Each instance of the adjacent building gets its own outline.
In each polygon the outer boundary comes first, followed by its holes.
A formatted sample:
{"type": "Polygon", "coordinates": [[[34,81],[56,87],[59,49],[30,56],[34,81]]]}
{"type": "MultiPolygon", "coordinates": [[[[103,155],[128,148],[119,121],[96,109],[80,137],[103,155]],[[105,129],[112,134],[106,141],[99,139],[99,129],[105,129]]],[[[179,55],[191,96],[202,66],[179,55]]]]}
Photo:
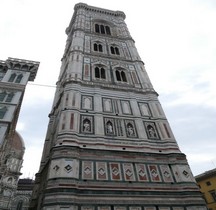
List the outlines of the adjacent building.
{"type": "Polygon", "coordinates": [[[30,199],[31,199],[34,182],[34,180],[27,178],[23,178],[25,179],[19,179],[16,193],[15,193],[11,202],[11,210],[28,210],[29,208],[30,199]]]}
{"type": "Polygon", "coordinates": [[[9,58],[5,61],[0,61],[0,210],[10,209],[12,200],[15,192],[16,192],[18,179],[21,174],[20,172],[22,165],[25,148],[23,139],[20,135],[16,130],[16,126],[25,90],[28,81],[32,81],[34,80],[39,66],[39,62],[32,61],[14,58],[9,58]]]}
{"type": "Polygon", "coordinates": [[[67,39],[55,95],[51,112],[39,171],[36,175],[36,179],[30,209],[39,210],[206,210],[205,202],[193,176],[185,156],[179,148],[158,98],[158,94],[153,87],[146,71],[144,63],[139,55],[133,39],[130,34],[125,21],[125,14],[120,11],[112,11],[80,3],[75,5],[73,15],[69,25],[66,30],[67,39]]]}
{"type": "Polygon", "coordinates": [[[198,184],[207,204],[208,209],[211,210],[216,210],[216,169],[214,169],[205,172],[201,174],[196,176],[195,178],[198,184]]]}

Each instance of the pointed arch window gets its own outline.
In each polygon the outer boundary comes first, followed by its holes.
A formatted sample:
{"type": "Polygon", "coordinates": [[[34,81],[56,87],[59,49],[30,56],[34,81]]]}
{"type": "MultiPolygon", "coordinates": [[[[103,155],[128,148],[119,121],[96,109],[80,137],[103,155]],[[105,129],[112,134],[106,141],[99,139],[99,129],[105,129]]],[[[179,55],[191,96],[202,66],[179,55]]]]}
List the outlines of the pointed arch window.
{"type": "Polygon", "coordinates": [[[11,75],[8,81],[9,82],[14,82],[15,79],[17,75],[14,73],[12,74],[11,75]]]}
{"type": "Polygon", "coordinates": [[[100,33],[99,25],[97,24],[95,24],[95,31],[96,33],[100,33]]]}
{"type": "Polygon", "coordinates": [[[102,67],[95,67],[95,78],[104,79],[106,79],[106,73],[104,68],[102,67]]]}
{"type": "Polygon", "coordinates": [[[11,102],[14,96],[14,93],[12,92],[8,94],[6,99],[5,102],[11,102]]]}
{"type": "Polygon", "coordinates": [[[9,82],[11,82],[20,83],[23,77],[23,74],[16,75],[18,74],[15,73],[11,74],[11,75],[8,81],[9,82]]]}
{"type": "Polygon", "coordinates": [[[23,77],[23,75],[21,74],[19,74],[16,79],[15,82],[16,83],[20,83],[23,77]]]}
{"type": "Polygon", "coordinates": [[[94,51],[103,52],[103,46],[102,45],[98,43],[94,43],[94,51]]]}
{"type": "Polygon", "coordinates": [[[101,34],[105,34],[105,28],[102,24],[101,26],[100,24],[101,34]]]}
{"type": "Polygon", "coordinates": [[[95,24],[95,32],[98,33],[102,34],[111,35],[111,31],[109,26],[101,24],[95,24]]]}
{"type": "Polygon", "coordinates": [[[127,78],[125,72],[122,70],[116,70],[115,74],[116,72],[116,77],[117,81],[127,82],[127,78]]]}
{"type": "Polygon", "coordinates": [[[106,34],[111,35],[110,29],[109,26],[105,26],[106,32],[106,34]]]}
{"type": "Polygon", "coordinates": [[[111,46],[110,48],[111,54],[118,55],[120,55],[119,48],[117,47],[111,46]]]}

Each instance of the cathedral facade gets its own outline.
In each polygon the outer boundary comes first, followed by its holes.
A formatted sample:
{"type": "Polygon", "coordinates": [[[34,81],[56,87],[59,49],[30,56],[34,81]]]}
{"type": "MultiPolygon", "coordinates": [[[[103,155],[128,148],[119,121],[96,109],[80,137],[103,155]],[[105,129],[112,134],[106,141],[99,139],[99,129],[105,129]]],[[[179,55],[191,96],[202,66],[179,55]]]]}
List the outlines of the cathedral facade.
{"type": "Polygon", "coordinates": [[[120,11],[112,11],[80,3],[75,5],[72,18],[66,31],[67,39],[52,109],[49,115],[49,122],[39,171],[36,175],[36,179],[31,204],[31,209],[44,210],[196,210],[206,210],[205,204],[191,171],[185,156],[180,150],[158,99],[158,94],[154,89],[147,74],[144,63],[141,59],[125,22],[125,14],[120,11]]]}
{"type": "Polygon", "coordinates": [[[23,156],[25,151],[25,147],[24,142],[20,134],[16,130],[16,126],[20,111],[21,106],[25,91],[26,86],[28,81],[34,81],[39,66],[39,62],[32,61],[21,59],[13,58],[9,58],[5,61],[0,61],[0,210],[7,210],[11,209],[11,204],[17,189],[18,180],[21,173],[20,173],[23,161],[23,156]]]}

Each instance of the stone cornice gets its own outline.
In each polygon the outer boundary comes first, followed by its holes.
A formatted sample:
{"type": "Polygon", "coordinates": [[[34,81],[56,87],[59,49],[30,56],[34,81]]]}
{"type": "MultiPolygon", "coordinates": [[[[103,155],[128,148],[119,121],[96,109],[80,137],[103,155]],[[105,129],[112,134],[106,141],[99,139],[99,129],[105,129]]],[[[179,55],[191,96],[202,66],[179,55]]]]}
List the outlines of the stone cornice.
{"type": "Polygon", "coordinates": [[[124,12],[120,11],[114,11],[101,8],[90,6],[87,4],[83,3],[79,3],[74,6],[74,15],[73,15],[69,25],[66,29],[66,34],[68,35],[75,20],[75,18],[77,14],[78,9],[86,9],[84,10],[89,11],[102,14],[107,15],[118,17],[124,18],[123,19],[123,21],[126,17],[126,16],[124,12]]]}
{"type": "Polygon", "coordinates": [[[37,72],[40,62],[35,61],[27,60],[22,59],[14,58],[9,57],[6,61],[6,62],[8,69],[14,69],[16,70],[30,72],[29,82],[30,81],[34,81],[34,80],[36,76],[37,72]]]}

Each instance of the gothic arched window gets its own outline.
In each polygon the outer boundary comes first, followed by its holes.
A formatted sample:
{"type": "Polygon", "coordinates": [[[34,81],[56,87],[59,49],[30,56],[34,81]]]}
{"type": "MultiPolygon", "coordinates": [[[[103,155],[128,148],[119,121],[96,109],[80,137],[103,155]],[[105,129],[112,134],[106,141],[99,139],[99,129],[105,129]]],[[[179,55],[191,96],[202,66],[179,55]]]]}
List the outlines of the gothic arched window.
{"type": "Polygon", "coordinates": [[[14,92],[13,94],[12,92],[8,94],[6,99],[5,102],[11,102],[13,98],[14,94],[14,92]]]}
{"type": "Polygon", "coordinates": [[[23,75],[22,74],[16,75],[18,74],[15,73],[11,74],[11,75],[8,81],[9,82],[11,82],[20,83],[23,77],[23,75]]]}
{"type": "Polygon", "coordinates": [[[102,67],[95,67],[95,78],[104,79],[106,79],[106,73],[104,68],[102,67]]]}
{"type": "Polygon", "coordinates": [[[125,72],[122,70],[116,70],[115,74],[116,72],[116,77],[117,81],[127,82],[127,80],[125,72]]]}
{"type": "Polygon", "coordinates": [[[23,75],[21,74],[19,74],[16,79],[15,82],[16,83],[20,83],[23,77],[23,75]]]}
{"type": "Polygon", "coordinates": [[[8,81],[9,82],[14,82],[14,78],[15,79],[17,75],[15,73],[11,74],[11,75],[8,81]]]}
{"type": "Polygon", "coordinates": [[[111,35],[111,31],[109,26],[101,24],[99,25],[100,24],[95,24],[95,32],[97,33],[111,35]]]}
{"type": "Polygon", "coordinates": [[[106,32],[106,34],[111,35],[110,29],[109,26],[105,26],[106,32]]]}
{"type": "Polygon", "coordinates": [[[98,43],[94,43],[94,51],[103,52],[103,46],[102,45],[98,43]]]}
{"type": "Polygon", "coordinates": [[[95,31],[96,33],[100,33],[99,25],[97,24],[95,24],[95,31]]]}
{"type": "Polygon", "coordinates": [[[118,55],[120,55],[119,48],[117,47],[111,46],[110,48],[111,54],[118,55]]]}

